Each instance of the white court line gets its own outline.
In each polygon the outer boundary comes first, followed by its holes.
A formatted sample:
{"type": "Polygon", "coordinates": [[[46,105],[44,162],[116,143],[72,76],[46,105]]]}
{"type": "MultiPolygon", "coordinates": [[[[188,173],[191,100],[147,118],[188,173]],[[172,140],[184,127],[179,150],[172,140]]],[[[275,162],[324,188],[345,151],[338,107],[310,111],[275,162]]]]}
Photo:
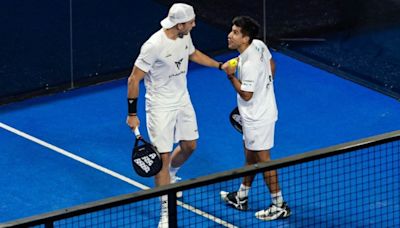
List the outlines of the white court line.
{"type": "MultiPolygon", "coordinates": [[[[149,187],[133,180],[127,177],[99,165],[65,150],[55,146],[33,136],[27,134],[14,128],[7,125],[1,122],[0,123],[0,127],[6,130],[18,135],[22,137],[45,147],[68,157],[91,167],[114,177],[137,187],[143,190],[150,189],[149,187]]],[[[236,228],[238,227],[214,216],[182,202],[183,201],[177,201],[178,205],[192,212],[211,220],[212,221],[226,227],[232,228],[236,228]]]]}
{"type": "Polygon", "coordinates": [[[133,180],[101,166],[88,160],[62,149],[37,138],[11,127],[0,122],[0,127],[4,128],[4,129],[9,131],[29,140],[41,145],[66,156],[80,162],[107,174],[126,182],[137,187],[141,189],[149,189],[149,187],[137,182],[133,180]]]}

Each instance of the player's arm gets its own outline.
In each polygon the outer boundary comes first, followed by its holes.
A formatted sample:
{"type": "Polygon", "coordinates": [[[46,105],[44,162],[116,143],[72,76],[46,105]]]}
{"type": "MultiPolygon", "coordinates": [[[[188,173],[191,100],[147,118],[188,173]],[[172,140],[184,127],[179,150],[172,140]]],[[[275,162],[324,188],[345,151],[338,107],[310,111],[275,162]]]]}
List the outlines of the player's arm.
{"type": "Polygon", "coordinates": [[[146,73],[147,72],[145,72],[136,66],[134,66],[130,75],[128,78],[128,94],[127,92],[128,98],[137,98],[139,95],[139,84],[140,82],[144,77],[146,73]]]}
{"type": "Polygon", "coordinates": [[[137,127],[139,126],[140,122],[137,116],[137,101],[139,94],[139,85],[140,81],[145,77],[146,72],[135,66],[134,66],[132,71],[129,77],[128,78],[128,83],[127,87],[128,89],[127,93],[128,107],[128,114],[126,122],[129,127],[133,130],[137,127]]]}
{"type": "Polygon", "coordinates": [[[275,62],[271,57],[270,62],[270,63],[272,75],[273,79],[275,76],[275,72],[276,66],[275,62]]]}
{"type": "Polygon", "coordinates": [[[205,66],[212,67],[216,68],[221,69],[222,63],[216,61],[200,51],[196,49],[195,50],[190,56],[189,54],[189,59],[192,61],[205,66]]]}
{"type": "Polygon", "coordinates": [[[243,100],[248,101],[252,98],[253,94],[253,92],[250,92],[241,90],[241,85],[242,85],[240,81],[233,75],[228,75],[228,78],[232,84],[235,90],[240,96],[243,100]]]}

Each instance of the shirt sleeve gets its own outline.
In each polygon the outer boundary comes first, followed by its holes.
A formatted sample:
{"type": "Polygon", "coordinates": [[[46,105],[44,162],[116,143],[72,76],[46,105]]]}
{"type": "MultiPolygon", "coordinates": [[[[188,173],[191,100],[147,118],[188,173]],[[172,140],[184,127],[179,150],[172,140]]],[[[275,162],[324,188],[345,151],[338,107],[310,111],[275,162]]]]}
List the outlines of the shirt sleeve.
{"type": "Polygon", "coordinates": [[[269,60],[273,57],[272,56],[270,52],[268,47],[266,45],[265,52],[265,56],[267,60],[269,60]]]}
{"type": "Polygon", "coordinates": [[[241,90],[243,91],[250,92],[254,92],[255,88],[256,79],[258,74],[259,74],[257,67],[256,67],[251,64],[247,63],[248,64],[243,65],[241,71],[242,75],[241,80],[241,90]]]}
{"type": "Polygon", "coordinates": [[[151,69],[157,58],[157,50],[152,43],[148,42],[145,42],[142,46],[138,57],[135,62],[135,66],[136,66],[145,72],[147,72],[151,69]]]}
{"type": "Polygon", "coordinates": [[[186,36],[188,36],[188,41],[189,51],[189,55],[193,54],[195,51],[195,47],[194,47],[190,33],[186,36]]]}

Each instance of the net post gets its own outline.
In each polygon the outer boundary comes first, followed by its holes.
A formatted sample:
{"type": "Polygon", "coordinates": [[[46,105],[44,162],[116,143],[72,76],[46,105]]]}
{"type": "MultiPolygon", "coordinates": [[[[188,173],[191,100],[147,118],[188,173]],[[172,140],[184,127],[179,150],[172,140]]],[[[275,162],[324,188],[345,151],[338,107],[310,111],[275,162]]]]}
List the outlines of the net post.
{"type": "Polygon", "coordinates": [[[177,198],[176,196],[177,192],[175,191],[173,191],[168,193],[168,219],[169,227],[172,228],[177,228],[177,198]]]}

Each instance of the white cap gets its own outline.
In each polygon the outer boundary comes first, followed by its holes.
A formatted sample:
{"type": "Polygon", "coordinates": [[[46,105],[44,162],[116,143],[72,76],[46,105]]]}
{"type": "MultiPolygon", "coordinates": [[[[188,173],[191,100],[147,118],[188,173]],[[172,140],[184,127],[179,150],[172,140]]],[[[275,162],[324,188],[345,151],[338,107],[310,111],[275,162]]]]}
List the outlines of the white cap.
{"type": "Polygon", "coordinates": [[[195,18],[195,15],[193,7],[187,4],[181,3],[177,3],[173,4],[169,11],[168,16],[161,21],[161,24],[163,28],[167,29],[171,28],[177,24],[187,22],[195,18]]]}

